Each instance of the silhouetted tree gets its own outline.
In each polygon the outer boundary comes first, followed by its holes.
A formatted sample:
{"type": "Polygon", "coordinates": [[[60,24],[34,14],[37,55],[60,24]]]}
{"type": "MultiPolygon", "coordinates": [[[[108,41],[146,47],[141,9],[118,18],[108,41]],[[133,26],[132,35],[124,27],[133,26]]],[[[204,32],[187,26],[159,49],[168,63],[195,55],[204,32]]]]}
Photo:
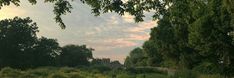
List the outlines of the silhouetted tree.
{"type": "Polygon", "coordinates": [[[15,19],[7,19],[0,21],[0,61],[1,67],[8,66],[17,67],[21,67],[21,65],[23,65],[25,57],[21,57],[27,54],[27,52],[32,51],[33,47],[34,46],[37,39],[36,34],[38,31],[36,23],[33,23],[31,19],[29,18],[22,19],[18,17],[13,18],[15,19]]]}
{"type": "Polygon", "coordinates": [[[150,66],[160,66],[163,60],[162,54],[157,50],[157,44],[151,40],[146,41],[143,45],[143,50],[146,55],[147,59],[147,65],[150,66]]]}
{"type": "Polygon", "coordinates": [[[43,37],[41,38],[39,38],[34,48],[34,50],[32,58],[34,58],[34,63],[35,65],[33,66],[50,66],[55,65],[55,61],[57,60],[54,60],[58,57],[61,52],[61,49],[58,42],[56,42],[58,41],[54,39],[50,39],[43,37]]]}
{"type": "Polygon", "coordinates": [[[93,49],[89,48],[88,48],[84,45],[78,46],[80,45],[67,45],[63,47],[62,46],[62,51],[58,59],[58,61],[61,66],[69,66],[71,67],[83,65],[89,65],[89,60],[93,58],[92,53],[93,49]]]}
{"type": "Polygon", "coordinates": [[[147,60],[145,56],[145,52],[144,54],[143,49],[139,48],[135,48],[135,49],[131,51],[129,56],[127,56],[127,58],[125,60],[124,65],[128,67],[141,66],[145,66],[148,64],[146,62],[147,60]]]}
{"type": "Polygon", "coordinates": [[[0,21],[0,67],[5,67],[7,66],[17,68],[25,68],[32,67],[45,66],[54,65],[55,63],[55,56],[56,58],[61,50],[57,41],[53,39],[49,39],[44,37],[38,39],[36,33],[38,32],[38,28],[36,24],[29,18],[24,18],[24,19],[17,17],[16,17],[12,19],[7,19],[0,21]]]}

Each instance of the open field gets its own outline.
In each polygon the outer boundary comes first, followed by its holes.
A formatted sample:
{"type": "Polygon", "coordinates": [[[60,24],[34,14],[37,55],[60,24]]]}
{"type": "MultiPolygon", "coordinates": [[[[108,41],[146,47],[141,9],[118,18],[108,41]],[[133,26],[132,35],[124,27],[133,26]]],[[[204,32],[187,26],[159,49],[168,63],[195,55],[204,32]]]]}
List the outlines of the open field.
{"type": "Polygon", "coordinates": [[[162,71],[153,70],[143,69],[145,70],[139,69],[117,69],[93,68],[92,69],[88,68],[74,68],[64,67],[60,68],[54,67],[49,67],[37,68],[33,69],[21,70],[9,68],[7,67],[8,68],[3,68],[0,72],[0,78],[224,78],[219,75],[205,75],[197,74],[193,72],[186,71],[182,73],[180,72],[181,73],[176,72],[175,75],[171,76],[167,75],[167,73],[162,71]],[[136,70],[138,70],[138,72],[132,72],[136,70]]]}

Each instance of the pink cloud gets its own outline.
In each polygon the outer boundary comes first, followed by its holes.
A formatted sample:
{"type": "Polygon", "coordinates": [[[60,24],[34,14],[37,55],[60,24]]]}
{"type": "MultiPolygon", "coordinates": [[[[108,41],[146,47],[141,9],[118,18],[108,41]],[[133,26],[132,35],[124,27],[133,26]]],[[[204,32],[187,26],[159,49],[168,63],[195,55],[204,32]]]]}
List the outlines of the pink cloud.
{"type": "Polygon", "coordinates": [[[147,34],[140,35],[138,34],[130,34],[129,38],[127,39],[132,40],[145,40],[149,39],[150,36],[147,34]]]}
{"type": "Polygon", "coordinates": [[[118,48],[123,47],[129,47],[139,45],[137,43],[130,41],[127,40],[123,38],[119,38],[121,39],[112,39],[104,41],[105,42],[115,46],[116,47],[120,47],[118,48]]]}
{"type": "Polygon", "coordinates": [[[148,22],[143,22],[141,23],[137,26],[133,28],[130,28],[124,31],[136,33],[139,32],[145,32],[145,30],[148,30],[156,26],[157,24],[157,22],[155,21],[146,21],[148,22]]]}
{"type": "Polygon", "coordinates": [[[126,22],[130,23],[134,23],[134,16],[131,15],[127,13],[124,13],[126,14],[122,16],[122,19],[126,22]]]}
{"type": "Polygon", "coordinates": [[[91,46],[89,47],[94,47],[95,49],[95,51],[102,52],[107,52],[112,50],[113,49],[120,48],[124,48],[129,47],[136,46],[140,45],[138,43],[130,40],[130,38],[120,38],[114,39],[115,38],[111,39],[102,39],[98,40],[100,39],[93,41],[88,41],[87,45],[88,44],[91,46]]]}

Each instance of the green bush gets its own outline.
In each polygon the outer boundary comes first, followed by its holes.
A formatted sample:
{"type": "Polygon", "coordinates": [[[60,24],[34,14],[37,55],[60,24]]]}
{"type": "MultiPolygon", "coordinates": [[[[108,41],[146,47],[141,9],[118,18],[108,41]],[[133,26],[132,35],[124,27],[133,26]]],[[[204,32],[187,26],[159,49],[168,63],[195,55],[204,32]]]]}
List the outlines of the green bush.
{"type": "Polygon", "coordinates": [[[86,78],[82,76],[78,73],[70,73],[68,74],[69,78],[86,78]]]}
{"type": "Polygon", "coordinates": [[[21,71],[7,67],[5,68],[3,68],[0,73],[0,78],[17,78],[22,74],[21,71]]]}
{"type": "Polygon", "coordinates": [[[145,74],[138,74],[136,78],[168,78],[168,76],[163,74],[151,73],[147,73],[145,74]]]}
{"type": "Polygon", "coordinates": [[[42,77],[32,74],[24,73],[26,74],[21,75],[20,78],[42,78],[42,77]]]}
{"type": "Polygon", "coordinates": [[[146,73],[154,73],[167,74],[167,72],[166,71],[162,71],[155,68],[147,68],[141,67],[143,68],[127,68],[126,71],[137,74],[146,73]]]}
{"type": "Polygon", "coordinates": [[[204,62],[206,63],[203,63],[193,68],[193,70],[200,72],[198,73],[209,74],[216,74],[220,72],[220,71],[218,67],[219,66],[213,65],[215,64],[204,62]]]}
{"type": "Polygon", "coordinates": [[[60,68],[59,71],[61,72],[68,73],[72,73],[77,72],[77,73],[81,71],[79,70],[74,68],[66,67],[62,67],[64,68],[60,68]]]}
{"type": "Polygon", "coordinates": [[[199,78],[225,78],[221,76],[222,75],[216,74],[218,75],[200,75],[199,78]]]}
{"type": "Polygon", "coordinates": [[[95,70],[95,72],[97,72],[100,73],[98,72],[102,73],[106,71],[110,71],[111,69],[112,68],[102,65],[95,65],[93,66],[92,66],[88,69],[91,70],[95,70]]]}
{"type": "Polygon", "coordinates": [[[131,75],[123,73],[122,74],[118,74],[116,78],[136,78],[135,75],[131,75]]]}
{"type": "Polygon", "coordinates": [[[24,71],[10,68],[3,68],[0,72],[0,78],[166,78],[166,76],[165,74],[157,73],[147,73],[143,72],[135,73],[130,72],[123,69],[114,69],[106,71],[100,72],[100,70],[96,69],[90,69],[92,68],[85,69],[81,69],[65,67],[60,68],[50,67],[44,67],[40,68],[23,70],[24,71]]]}
{"type": "Polygon", "coordinates": [[[49,77],[47,78],[69,78],[66,74],[61,72],[59,72],[49,75],[49,77]]]}
{"type": "Polygon", "coordinates": [[[175,72],[174,76],[171,76],[171,78],[198,78],[198,74],[195,72],[191,70],[185,69],[181,69],[183,70],[179,70],[175,72]]]}

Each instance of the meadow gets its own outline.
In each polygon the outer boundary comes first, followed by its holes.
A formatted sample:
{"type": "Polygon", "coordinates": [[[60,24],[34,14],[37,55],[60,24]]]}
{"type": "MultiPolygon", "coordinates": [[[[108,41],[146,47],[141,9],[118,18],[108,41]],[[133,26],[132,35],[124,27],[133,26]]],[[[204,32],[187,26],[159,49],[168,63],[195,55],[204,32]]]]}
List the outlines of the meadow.
{"type": "Polygon", "coordinates": [[[208,75],[200,74],[193,72],[189,70],[178,71],[173,75],[168,75],[167,72],[154,69],[136,69],[131,68],[127,69],[120,69],[122,68],[116,69],[110,69],[103,67],[92,67],[88,68],[88,67],[79,68],[61,67],[45,67],[30,69],[20,70],[7,67],[0,70],[0,78],[224,78],[219,75],[208,75]],[[137,70],[137,72],[135,71],[137,70]]]}

